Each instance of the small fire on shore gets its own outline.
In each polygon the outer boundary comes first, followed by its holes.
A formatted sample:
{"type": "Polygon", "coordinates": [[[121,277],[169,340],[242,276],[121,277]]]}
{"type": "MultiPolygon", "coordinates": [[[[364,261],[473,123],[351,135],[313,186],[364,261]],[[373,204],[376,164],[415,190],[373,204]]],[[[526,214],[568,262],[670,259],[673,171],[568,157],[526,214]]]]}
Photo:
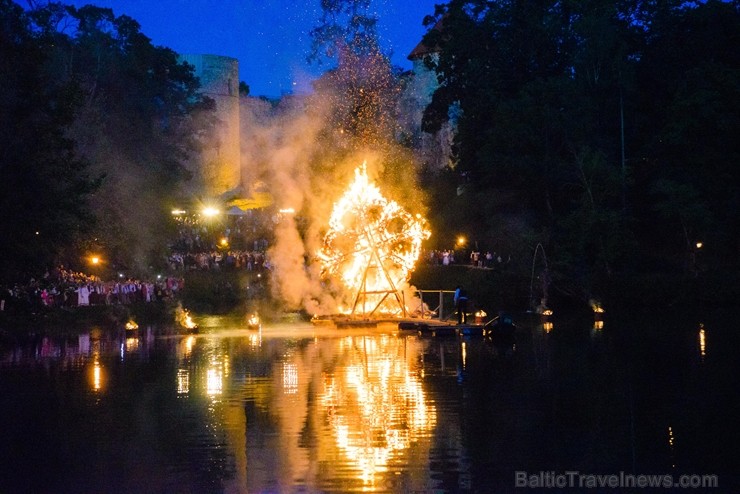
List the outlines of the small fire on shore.
{"type": "Polygon", "coordinates": [[[336,282],[344,291],[348,308],[344,312],[353,315],[400,315],[404,310],[403,291],[420,255],[422,241],[431,236],[424,219],[418,214],[413,216],[394,201],[385,198],[378,187],[368,179],[365,163],[355,170],[355,178],[343,195],[334,205],[323,246],[318,255],[322,265],[322,276],[336,282]]]}

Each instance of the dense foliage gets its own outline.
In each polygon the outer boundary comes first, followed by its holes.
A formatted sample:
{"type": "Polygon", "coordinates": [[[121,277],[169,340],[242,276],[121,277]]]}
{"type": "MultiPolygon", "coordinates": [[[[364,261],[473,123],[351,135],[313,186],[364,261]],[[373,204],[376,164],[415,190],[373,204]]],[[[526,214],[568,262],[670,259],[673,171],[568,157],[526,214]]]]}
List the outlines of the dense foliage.
{"type": "Polygon", "coordinates": [[[9,0],[0,0],[0,83],[3,87],[0,114],[2,187],[0,256],[3,260],[1,277],[11,280],[41,273],[56,262],[79,267],[85,255],[95,252],[104,255],[107,267],[120,270],[147,267],[150,261],[149,251],[164,245],[169,201],[189,175],[186,167],[188,156],[198,145],[198,137],[209,121],[197,118],[198,112],[212,110],[212,102],[197,96],[198,82],[189,66],[178,62],[177,55],[170,49],[153,46],[134,20],[125,16],[116,17],[111,10],[90,6],[76,8],[55,3],[27,11],[9,0]]]}
{"type": "MultiPolygon", "coordinates": [[[[601,286],[627,274],[638,280],[645,273],[694,277],[720,272],[737,273],[740,250],[739,128],[740,110],[740,1],[700,1],[451,0],[426,19],[427,66],[436,72],[439,84],[424,114],[423,128],[432,134],[448,121],[454,123],[453,166],[439,171],[428,169],[421,182],[429,198],[434,248],[451,248],[456,233],[466,234],[470,244],[502,253],[521,276],[547,264],[559,291],[584,300],[598,294],[601,286]]],[[[110,269],[147,268],[166,246],[169,203],[189,177],[187,159],[212,129],[213,102],[197,94],[198,81],[172,50],[153,46],[134,20],[91,5],[79,9],[54,2],[26,11],[11,0],[0,0],[0,259],[0,281],[22,280],[60,262],[79,266],[90,252],[104,252],[110,269]]],[[[332,106],[325,130],[317,134],[322,146],[315,160],[330,164],[367,147],[384,156],[384,178],[418,199],[420,194],[406,150],[391,141],[397,134],[395,113],[402,80],[380,48],[370,0],[322,1],[323,18],[312,32],[314,59],[334,59],[338,64],[316,83],[317,94],[308,104],[332,106]]]]}
{"type": "Polygon", "coordinates": [[[435,188],[440,209],[434,219],[439,232],[455,228],[483,244],[512,254],[524,272],[539,244],[543,245],[560,288],[578,297],[591,297],[599,281],[628,272],[683,273],[688,276],[712,269],[737,269],[740,244],[738,213],[740,101],[737,96],[740,85],[740,3],[732,2],[639,1],[451,0],[424,21],[431,28],[423,41],[435,51],[426,57],[427,66],[436,71],[440,83],[424,116],[424,128],[432,133],[452,117],[457,131],[454,143],[455,167],[437,177],[435,188]]]}
{"type": "Polygon", "coordinates": [[[46,69],[48,57],[44,49],[45,39],[32,31],[30,22],[20,7],[8,0],[0,0],[0,134],[0,225],[0,276],[11,279],[52,261],[56,253],[84,233],[89,219],[84,202],[97,185],[87,172],[87,166],[74,151],[74,144],[66,135],[65,130],[73,120],[78,97],[73,88],[59,82],[46,69]]]}

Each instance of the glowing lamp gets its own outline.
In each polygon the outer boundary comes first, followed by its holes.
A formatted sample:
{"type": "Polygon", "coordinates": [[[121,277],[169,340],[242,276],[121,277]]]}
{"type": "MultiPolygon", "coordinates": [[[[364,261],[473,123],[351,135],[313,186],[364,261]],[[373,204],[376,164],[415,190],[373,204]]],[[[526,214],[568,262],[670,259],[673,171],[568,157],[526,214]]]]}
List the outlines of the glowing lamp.
{"type": "Polygon", "coordinates": [[[457,239],[457,244],[461,246],[465,244],[466,240],[464,236],[459,236],[457,239]]]}
{"type": "Polygon", "coordinates": [[[211,207],[206,207],[202,210],[202,214],[207,217],[211,217],[215,216],[219,214],[219,210],[215,208],[211,207]]]}
{"type": "Polygon", "coordinates": [[[100,263],[100,258],[97,256],[92,256],[90,259],[90,263],[94,265],[96,265],[100,263]]]}
{"type": "Polygon", "coordinates": [[[695,242],[697,243],[695,244],[697,249],[701,249],[703,246],[703,244],[700,240],[699,242],[695,242]]]}

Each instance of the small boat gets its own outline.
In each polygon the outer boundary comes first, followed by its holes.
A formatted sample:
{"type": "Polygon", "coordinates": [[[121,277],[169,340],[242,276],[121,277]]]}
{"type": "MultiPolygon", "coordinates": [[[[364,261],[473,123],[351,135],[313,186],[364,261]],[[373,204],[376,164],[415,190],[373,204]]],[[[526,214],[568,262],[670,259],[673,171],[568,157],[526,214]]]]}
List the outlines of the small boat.
{"type": "Polygon", "coordinates": [[[255,311],[247,316],[247,328],[250,330],[261,330],[261,320],[259,316],[255,311]]]}
{"type": "Polygon", "coordinates": [[[486,330],[484,326],[480,324],[475,324],[473,325],[464,325],[460,326],[459,331],[460,335],[470,337],[479,337],[484,335],[486,330]]]}
{"type": "Polygon", "coordinates": [[[366,319],[345,319],[343,320],[335,320],[335,325],[338,329],[349,328],[376,328],[378,323],[376,320],[366,319]]]}
{"type": "MultiPolygon", "coordinates": [[[[455,337],[459,335],[459,325],[455,324],[419,323],[416,329],[418,336],[427,337],[429,336],[438,338],[455,337]]],[[[402,329],[415,329],[411,326],[407,325],[402,329]]]]}
{"type": "Polygon", "coordinates": [[[458,336],[459,332],[459,325],[441,325],[439,326],[430,326],[428,332],[430,332],[433,337],[449,337],[458,336]]]}
{"type": "Polygon", "coordinates": [[[137,323],[132,319],[130,319],[125,325],[126,335],[131,335],[137,332],[139,327],[137,323]]]}
{"type": "Polygon", "coordinates": [[[199,332],[199,325],[198,325],[194,323],[190,325],[184,325],[183,327],[184,331],[188,334],[198,334],[199,332]]]}
{"type": "Polygon", "coordinates": [[[398,323],[398,329],[404,331],[415,331],[413,332],[422,331],[428,331],[429,327],[429,323],[414,321],[402,321],[398,323]]]}
{"type": "Polygon", "coordinates": [[[310,321],[312,325],[323,326],[334,326],[334,318],[329,315],[313,315],[310,321]]]}
{"type": "Polygon", "coordinates": [[[197,323],[193,320],[188,310],[184,310],[178,311],[177,319],[181,326],[187,333],[191,334],[195,334],[199,332],[199,327],[197,323]]]}
{"type": "Polygon", "coordinates": [[[501,311],[497,317],[490,321],[487,325],[489,327],[487,333],[493,340],[494,344],[505,345],[513,345],[515,337],[516,327],[511,316],[508,313],[501,311]]]}

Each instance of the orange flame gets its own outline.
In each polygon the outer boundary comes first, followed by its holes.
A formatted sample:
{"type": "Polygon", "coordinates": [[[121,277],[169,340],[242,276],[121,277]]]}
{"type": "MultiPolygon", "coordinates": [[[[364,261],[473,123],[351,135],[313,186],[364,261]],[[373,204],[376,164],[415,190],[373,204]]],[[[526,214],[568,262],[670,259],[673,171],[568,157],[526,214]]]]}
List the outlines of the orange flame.
{"type": "Polygon", "coordinates": [[[183,326],[189,329],[191,329],[195,327],[196,326],[195,322],[191,318],[190,314],[186,313],[183,319],[183,326]]]}
{"type": "Polygon", "coordinates": [[[343,195],[334,205],[323,247],[318,254],[324,277],[338,280],[341,285],[355,296],[355,304],[361,294],[367,307],[378,307],[381,312],[394,312],[393,299],[406,284],[420,254],[422,241],[430,236],[430,232],[426,227],[426,220],[419,215],[414,216],[406,211],[397,203],[383,197],[379,188],[368,179],[365,163],[355,170],[355,178],[343,195]],[[388,294],[397,294],[390,298],[388,294]]]}
{"type": "Polygon", "coordinates": [[[178,306],[176,313],[176,319],[180,325],[187,329],[193,329],[197,327],[197,325],[192,318],[188,310],[182,308],[178,306]]]}

